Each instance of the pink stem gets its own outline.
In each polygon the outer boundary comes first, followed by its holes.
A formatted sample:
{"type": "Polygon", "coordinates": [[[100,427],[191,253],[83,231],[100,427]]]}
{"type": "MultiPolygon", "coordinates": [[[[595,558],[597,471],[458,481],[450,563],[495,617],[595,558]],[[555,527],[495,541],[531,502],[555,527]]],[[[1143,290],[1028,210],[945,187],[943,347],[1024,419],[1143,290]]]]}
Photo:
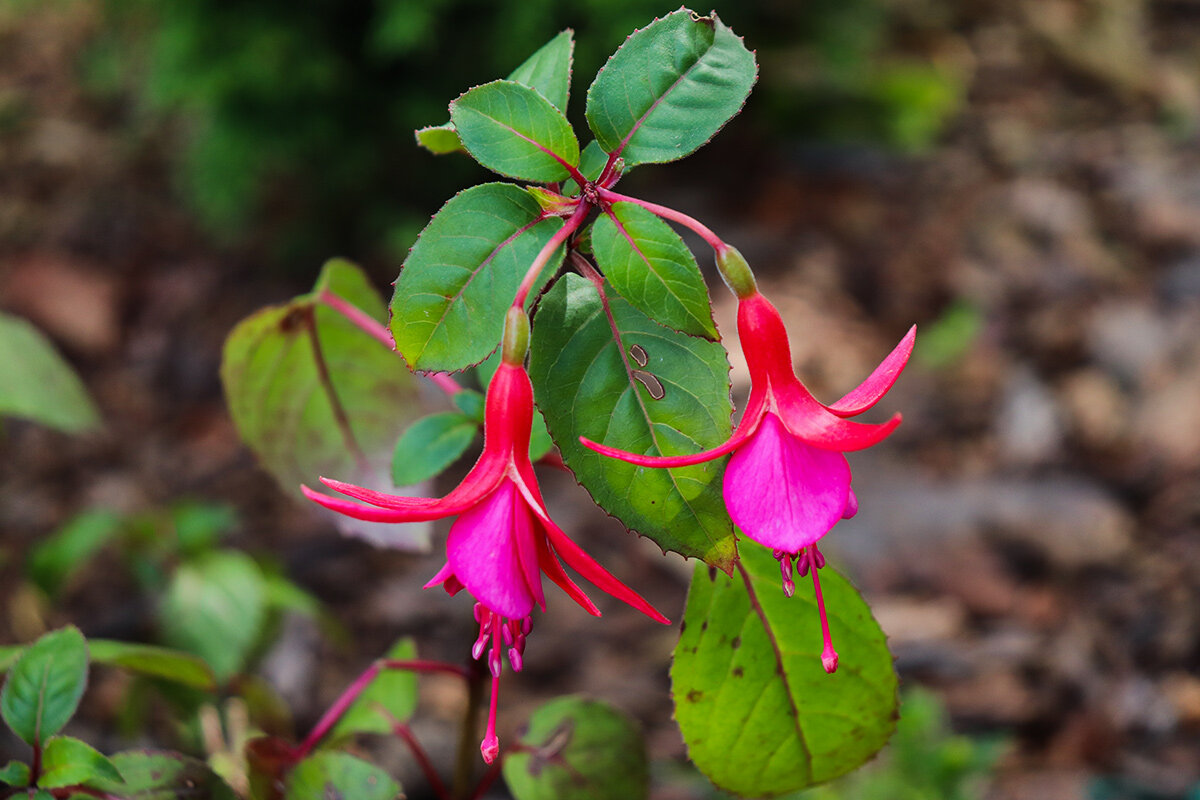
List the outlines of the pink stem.
{"type": "Polygon", "coordinates": [[[436,661],[386,659],[375,661],[350,685],[318,721],[306,738],[293,752],[294,761],[301,761],[334,726],[352,704],[366,689],[382,669],[400,669],[418,672],[447,672],[466,677],[467,671],[456,665],[436,661]]]}
{"type": "Polygon", "coordinates": [[[818,576],[818,568],[815,544],[807,548],[806,556],[808,560],[814,586],[815,597],[818,608],[823,638],[823,649],[821,657],[823,667],[827,673],[835,673],[838,663],[838,655],[833,647],[821,588],[818,576]]]}
{"type": "Polygon", "coordinates": [[[591,207],[586,202],[579,202],[575,210],[565,223],[550,239],[533,260],[518,289],[512,305],[518,308],[523,308],[528,294],[536,282],[541,271],[555,250],[565,242],[582,223],[591,207]]]}
{"type": "Polygon", "coordinates": [[[688,228],[696,233],[718,253],[722,253],[729,248],[713,231],[692,217],[676,210],[637,198],[620,194],[604,188],[597,188],[599,198],[609,203],[618,202],[629,202],[640,206],[665,219],[675,222],[688,228]]]}
{"type": "Polygon", "coordinates": [[[442,800],[450,800],[450,796],[445,785],[438,774],[427,754],[418,741],[409,726],[404,722],[393,721],[393,732],[406,743],[434,792],[442,800]]]}
{"type": "Polygon", "coordinates": [[[344,299],[324,288],[318,297],[319,301],[341,314],[358,328],[382,343],[390,350],[395,350],[395,343],[389,330],[375,319],[344,299]]]}
{"type": "Polygon", "coordinates": [[[435,372],[423,374],[440,389],[449,396],[453,396],[464,390],[450,375],[446,373],[435,372]]]}
{"type": "MultiPolygon", "coordinates": [[[[395,351],[396,347],[390,331],[371,316],[326,288],[321,290],[318,300],[339,313],[361,330],[382,343],[390,350],[395,351]]],[[[424,375],[449,396],[453,396],[464,389],[446,373],[429,373],[424,375]]]]}

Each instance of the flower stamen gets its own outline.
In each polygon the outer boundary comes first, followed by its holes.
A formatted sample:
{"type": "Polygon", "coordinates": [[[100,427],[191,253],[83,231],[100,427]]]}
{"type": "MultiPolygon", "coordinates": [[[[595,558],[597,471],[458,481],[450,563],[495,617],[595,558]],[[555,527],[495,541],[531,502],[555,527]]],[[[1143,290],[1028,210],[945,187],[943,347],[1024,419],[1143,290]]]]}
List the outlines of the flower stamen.
{"type": "Polygon", "coordinates": [[[824,557],[813,544],[807,548],[805,563],[808,570],[811,571],[822,630],[823,640],[823,648],[821,656],[822,666],[827,673],[832,674],[837,670],[839,656],[833,646],[822,593],[818,576],[818,570],[826,564],[824,557]]]}

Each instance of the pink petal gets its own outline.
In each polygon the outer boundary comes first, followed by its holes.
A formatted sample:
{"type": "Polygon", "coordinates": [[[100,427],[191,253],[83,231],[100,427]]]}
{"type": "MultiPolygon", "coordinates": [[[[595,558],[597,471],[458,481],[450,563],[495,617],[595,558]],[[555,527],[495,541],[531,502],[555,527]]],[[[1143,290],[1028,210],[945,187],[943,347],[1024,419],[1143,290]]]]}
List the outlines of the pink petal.
{"type": "Polygon", "coordinates": [[[301,491],[309,499],[331,510],[356,519],[375,522],[415,522],[439,519],[448,515],[438,503],[439,501],[433,500],[401,509],[383,509],[372,506],[365,506],[346,500],[321,494],[302,484],[301,491]]]}
{"type": "Polygon", "coordinates": [[[788,431],[794,436],[809,444],[826,450],[851,451],[864,449],[878,443],[888,436],[901,423],[901,415],[896,414],[884,424],[866,424],[849,421],[836,416],[815,400],[799,382],[773,387],[775,403],[788,431]]]}
{"type": "Polygon", "coordinates": [[[735,453],[726,469],[724,495],[731,518],[748,537],[767,547],[793,553],[817,541],[841,519],[847,504],[851,475],[844,456],[839,452],[812,447],[789,433],[775,414],[767,414],[753,437],[735,453]]]}
{"type": "Polygon", "coordinates": [[[601,616],[601,612],[590,599],[567,574],[559,562],[547,538],[543,537],[537,540],[540,567],[553,582],[586,611],[594,616],[601,616]]]}
{"type": "Polygon", "coordinates": [[[533,608],[535,597],[520,555],[521,549],[535,554],[534,522],[527,505],[511,481],[504,481],[486,498],[460,515],[451,528],[447,542],[447,559],[454,573],[472,595],[492,611],[505,617],[519,619],[529,615],[533,608]]]}
{"type": "Polygon", "coordinates": [[[853,489],[850,489],[846,506],[841,517],[844,519],[851,519],[857,514],[859,507],[857,497],[853,489]]]}
{"type": "Polygon", "coordinates": [[[545,526],[548,538],[554,549],[565,563],[587,580],[602,590],[661,623],[670,625],[670,621],[633,590],[618,579],[592,558],[560,529],[552,523],[545,526]]]}
{"type": "Polygon", "coordinates": [[[916,328],[914,325],[893,350],[863,383],[835,403],[827,407],[830,412],[842,417],[854,416],[871,408],[890,390],[908,362],[914,346],[916,328]]]}

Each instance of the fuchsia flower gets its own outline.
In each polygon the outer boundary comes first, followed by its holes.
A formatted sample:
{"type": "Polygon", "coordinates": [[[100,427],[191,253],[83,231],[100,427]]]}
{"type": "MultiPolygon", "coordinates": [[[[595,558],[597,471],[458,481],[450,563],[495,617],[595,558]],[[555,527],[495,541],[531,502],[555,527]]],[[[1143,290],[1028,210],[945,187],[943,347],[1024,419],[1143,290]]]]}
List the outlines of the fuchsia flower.
{"type": "Polygon", "coordinates": [[[471,655],[478,660],[491,644],[488,663],[493,679],[488,729],[480,749],[486,762],[491,764],[499,750],[495,727],[502,648],[508,645],[507,657],[514,671],[519,671],[534,604],[546,610],[540,573],[544,573],[589,613],[599,616],[599,610],[565,572],[559,559],[599,588],[666,625],[670,621],[591,558],[549,518],[528,454],[533,412],[532,386],[524,366],[502,361],[487,391],[483,453],[463,481],[444,498],[412,498],[395,496],[324,478],[322,482],[339,492],[371,504],[367,506],[302,488],[307,497],[330,509],[358,519],[381,522],[413,522],[458,515],[447,537],[447,563],[425,586],[442,585],[451,596],[464,588],[477,599],[474,616],[481,627],[471,655]]]}
{"type": "Polygon", "coordinates": [[[915,326],[862,384],[829,407],[816,401],[795,375],[786,330],[777,309],[755,289],[739,297],[738,331],[752,381],[746,410],[731,437],[717,448],[691,455],[668,457],[641,455],[622,451],[583,439],[583,443],[597,452],[641,466],[670,467],[693,465],[733,453],[725,472],[723,492],[729,515],[747,537],[773,550],[780,563],[785,594],[794,594],[793,560],[802,576],[812,573],[824,638],[822,662],[827,672],[835,672],[838,658],[831,641],[816,570],[825,564],[816,544],[839,520],[855,515],[858,503],[850,486],[851,474],[843,453],[872,446],[888,436],[902,420],[898,413],[883,425],[869,425],[846,420],[874,406],[889,390],[908,361],[915,339],[915,326]]]}

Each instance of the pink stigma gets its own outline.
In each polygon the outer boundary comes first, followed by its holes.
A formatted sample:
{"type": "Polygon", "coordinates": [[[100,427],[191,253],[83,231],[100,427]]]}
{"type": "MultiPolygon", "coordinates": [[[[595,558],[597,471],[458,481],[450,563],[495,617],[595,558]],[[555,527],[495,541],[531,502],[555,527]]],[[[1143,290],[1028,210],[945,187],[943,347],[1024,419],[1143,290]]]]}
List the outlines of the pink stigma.
{"type": "Polygon", "coordinates": [[[505,619],[479,602],[475,602],[474,616],[479,625],[479,633],[472,647],[472,657],[476,660],[482,659],[486,651],[489,671],[492,677],[491,698],[486,733],[481,743],[481,753],[486,763],[492,764],[499,752],[499,742],[495,731],[503,651],[506,646],[509,664],[515,672],[521,671],[523,664],[523,654],[527,637],[532,628],[532,619],[528,616],[519,620],[505,619]]]}
{"type": "Polygon", "coordinates": [[[817,546],[813,544],[806,548],[807,564],[812,575],[816,601],[819,613],[823,638],[822,665],[826,672],[831,674],[836,671],[838,663],[838,655],[833,647],[822,593],[818,576],[818,570],[825,565],[825,558],[819,553],[817,546]]]}

